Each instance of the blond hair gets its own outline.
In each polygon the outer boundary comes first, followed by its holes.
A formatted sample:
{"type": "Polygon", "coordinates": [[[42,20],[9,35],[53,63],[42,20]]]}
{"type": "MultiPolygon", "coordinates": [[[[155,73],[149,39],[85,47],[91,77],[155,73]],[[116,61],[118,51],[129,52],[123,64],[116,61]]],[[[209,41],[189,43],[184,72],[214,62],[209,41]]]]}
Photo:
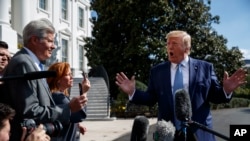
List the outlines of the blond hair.
{"type": "Polygon", "coordinates": [[[190,54],[191,44],[191,37],[187,32],[179,30],[175,30],[170,32],[166,35],[166,39],[168,40],[168,38],[173,37],[182,37],[183,41],[183,43],[186,49],[187,47],[188,51],[188,54],[190,54]]]}

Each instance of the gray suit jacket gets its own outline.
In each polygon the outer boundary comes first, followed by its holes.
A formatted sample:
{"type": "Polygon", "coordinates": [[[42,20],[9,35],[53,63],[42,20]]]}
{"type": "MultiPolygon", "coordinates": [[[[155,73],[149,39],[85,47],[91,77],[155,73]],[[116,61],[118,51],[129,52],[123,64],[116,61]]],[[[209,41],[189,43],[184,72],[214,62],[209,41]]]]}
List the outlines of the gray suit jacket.
{"type": "MultiPolygon", "coordinates": [[[[11,129],[11,140],[15,141],[20,140],[20,136],[22,132],[20,127],[20,123],[26,118],[31,118],[35,120],[37,124],[40,123],[46,123],[53,122],[58,119],[61,122],[69,122],[71,113],[68,104],[56,105],[55,104],[51,96],[51,94],[46,82],[45,79],[26,80],[22,79],[18,79],[16,80],[11,80],[6,82],[6,87],[8,98],[8,102],[16,111],[16,115],[13,120],[11,124],[12,125],[11,129]]],[[[9,63],[6,69],[4,76],[15,76],[22,75],[28,72],[39,71],[36,66],[34,62],[31,58],[28,53],[25,49],[21,49],[20,51],[15,54],[9,63]]]]}

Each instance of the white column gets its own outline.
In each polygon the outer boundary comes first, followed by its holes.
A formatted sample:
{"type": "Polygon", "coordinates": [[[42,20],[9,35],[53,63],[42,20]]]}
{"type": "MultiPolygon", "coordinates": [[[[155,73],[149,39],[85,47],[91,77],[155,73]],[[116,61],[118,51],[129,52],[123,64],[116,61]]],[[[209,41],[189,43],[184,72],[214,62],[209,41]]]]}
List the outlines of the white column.
{"type": "Polygon", "coordinates": [[[11,5],[10,0],[0,0],[0,40],[4,41],[8,44],[9,48],[9,52],[10,50],[11,54],[14,54],[17,50],[17,35],[16,31],[13,30],[10,25],[10,18],[9,9],[11,5]]]}
{"type": "Polygon", "coordinates": [[[2,26],[6,26],[10,27],[9,16],[9,11],[10,1],[8,0],[0,0],[0,25],[2,26]]]}
{"type": "MultiPolygon", "coordinates": [[[[86,13],[87,17],[86,19],[83,19],[87,21],[86,26],[86,35],[87,37],[91,37],[92,35],[92,26],[91,28],[92,24],[89,20],[91,17],[90,5],[87,5],[86,9],[86,13]]],[[[85,55],[86,54],[86,50],[84,49],[84,61],[83,59],[84,63],[84,68],[86,73],[90,73],[89,72],[91,68],[88,66],[88,59],[85,55]]]]}
{"type": "Polygon", "coordinates": [[[92,35],[92,24],[88,19],[92,18],[91,17],[91,13],[89,5],[86,9],[87,15],[87,19],[86,17],[87,21],[86,19],[87,23],[86,25],[87,25],[86,31],[87,30],[86,34],[87,32],[86,36],[88,37],[91,37],[92,35]]]}
{"type": "MultiPolygon", "coordinates": [[[[11,0],[12,4],[12,9],[11,7],[12,13],[12,25],[13,29],[15,29],[18,33],[18,34],[22,35],[22,31],[25,25],[29,22],[30,22],[31,19],[30,18],[32,13],[29,12],[31,12],[30,10],[31,8],[30,4],[35,4],[30,0],[11,0]]],[[[34,10],[33,12],[35,12],[34,10]]]]}

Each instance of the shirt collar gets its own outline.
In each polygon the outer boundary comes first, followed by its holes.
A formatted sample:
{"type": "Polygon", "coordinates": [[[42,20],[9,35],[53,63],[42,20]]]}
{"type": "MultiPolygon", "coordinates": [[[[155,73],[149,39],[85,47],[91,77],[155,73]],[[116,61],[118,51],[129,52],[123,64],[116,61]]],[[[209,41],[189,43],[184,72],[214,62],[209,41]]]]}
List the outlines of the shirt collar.
{"type": "MultiPolygon", "coordinates": [[[[184,58],[185,59],[181,61],[180,64],[184,67],[186,67],[188,65],[189,57],[188,56],[184,58]]],[[[171,67],[174,68],[176,68],[177,64],[175,63],[171,63],[171,67]]]]}
{"type": "Polygon", "coordinates": [[[24,47],[23,47],[28,53],[29,55],[35,63],[38,67],[40,63],[40,62],[36,55],[30,50],[28,48],[24,47]]]}

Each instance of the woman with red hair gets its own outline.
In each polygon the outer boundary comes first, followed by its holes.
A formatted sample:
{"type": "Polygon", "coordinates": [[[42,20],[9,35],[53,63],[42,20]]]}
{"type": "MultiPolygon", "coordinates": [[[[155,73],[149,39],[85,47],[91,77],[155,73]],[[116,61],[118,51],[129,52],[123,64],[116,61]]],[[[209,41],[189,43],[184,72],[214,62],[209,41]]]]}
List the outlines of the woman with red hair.
{"type": "MultiPolygon", "coordinates": [[[[70,67],[69,63],[65,62],[59,62],[50,66],[48,70],[51,71],[56,71],[57,75],[54,77],[47,78],[47,82],[51,91],[53,99],[57,105],[68,103],[70,102],[69,94],[68,89],[73,86],[73,78],[70,67]]],[[[81,134],[83,134],[86,132],[86,128],[79,123],[79,122],[84,121],[82,120],[86,118],[86,113],[84,107],[81,111],[72,112],[69,123],[63,123],[63,130],[61,133],[61,140],[70,141],[75,141],[80,139],[79,135],[77,133],[78,129],[81,134]]],[[[85,97],[85,106],[87,103],[87,92],[90,87],[90,83],[89,81],[85,76],[82,82],[82,93],[85,97]]]]}

